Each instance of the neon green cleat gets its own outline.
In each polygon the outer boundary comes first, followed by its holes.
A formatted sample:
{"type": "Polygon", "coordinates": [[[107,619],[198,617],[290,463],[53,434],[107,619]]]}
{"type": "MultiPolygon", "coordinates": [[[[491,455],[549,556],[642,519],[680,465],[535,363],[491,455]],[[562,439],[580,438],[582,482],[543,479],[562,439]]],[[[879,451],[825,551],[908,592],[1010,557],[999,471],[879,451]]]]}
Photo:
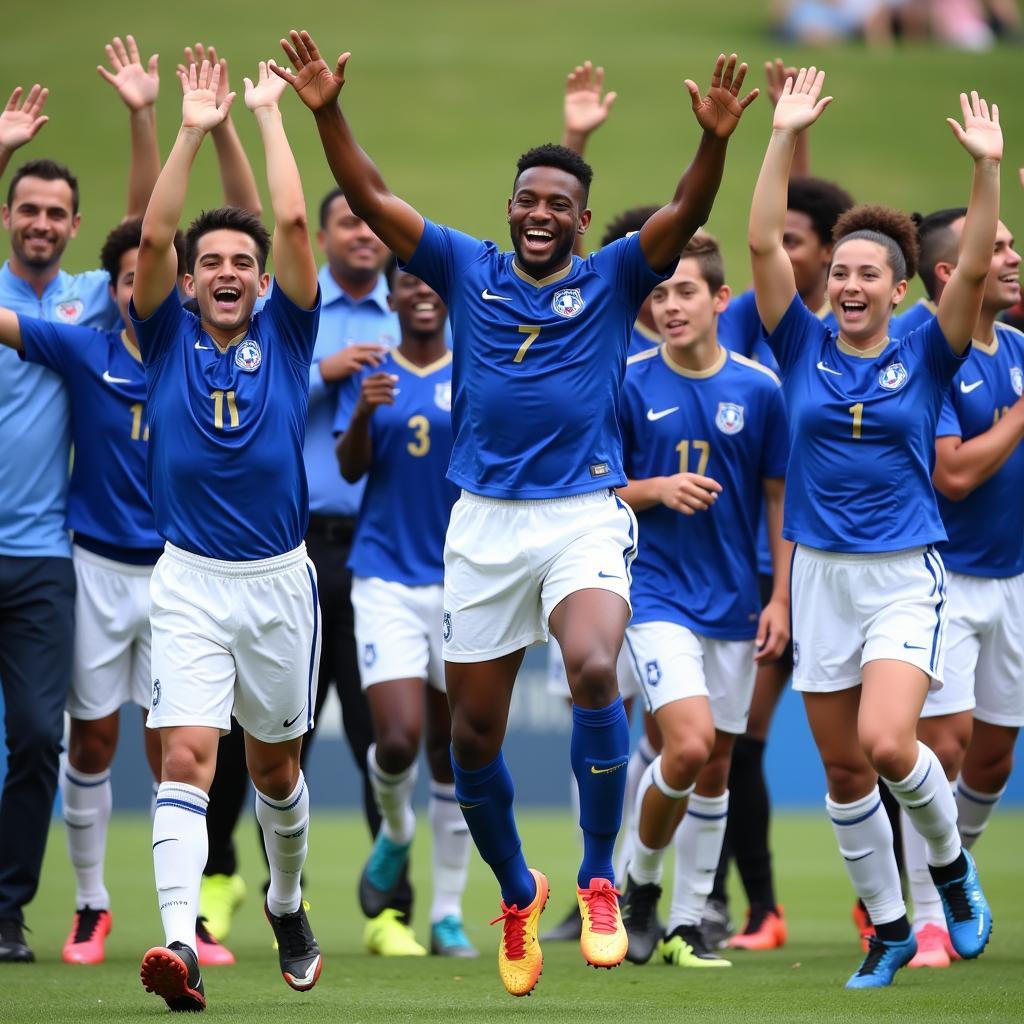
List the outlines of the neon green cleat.
{"type": "Polygon", "coordinates": [[[418,943],[411,928],[402,921],[400,912],[392,908],[387,908],[377,916],[367,921],[364,932],[364,943],[369,952],[385,957],[426,956],[428,951],[418,943]]]}
{"type": "Polygon", "coordinates": [[[659,944],[657,952],[668,965],[691,968],[716,968],[731,967],[732,963],[708,949],[704,942],[700,929],[696,926],[681,925],[663,938],[659,944]]]}
{"type": "Polygon", "coordinates": [[[222,943],[228,937],[234,913],[244,900],[246,893],[246,884],[240,875],[215,874],[210,876],[202,876],[200,893],[200,913],[206,920],[206,925],[212,935],[222,943]]]}

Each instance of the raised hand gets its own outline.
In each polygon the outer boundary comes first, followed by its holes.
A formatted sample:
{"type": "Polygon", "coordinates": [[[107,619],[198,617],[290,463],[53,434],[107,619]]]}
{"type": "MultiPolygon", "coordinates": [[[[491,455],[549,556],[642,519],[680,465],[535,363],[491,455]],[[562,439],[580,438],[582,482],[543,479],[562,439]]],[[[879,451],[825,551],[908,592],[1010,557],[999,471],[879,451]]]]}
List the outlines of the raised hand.
{"type": "Polygon", "coordinates": [[[344,70],[351,53],[345,52],[339,56],[333,72],[321,56],[316,44],[307,31],[298,32],[293,29],[290,33],[290,42],[284,39],[280,40],[283,50],[295,69],[295,74],[289,69],[276,65],[272,67],[273,72],[293,87],[304,104],[315,113],[335,103],[345,80],[344,70]]]}
{"type": "Polygon", "coordinates": [[[0,149],[9,153],[28,143],[50,119],[42,114],[49,90],[36,84],[31,87],[23,102],[19,105],[23,90],[21,86],[15,87],[0,115],[0,149]]]}
{"type": "Polygon", "coordinates": [[[217,92],[219,84],[220,67],[216,64],[211,65],[207,59],[198,67],[194,64],[190,65],[187,72],[179,72],[178,76],[181,83],[183,93],[182,104],[182,127],[199,129],[204,132],[208,132],[224,121],[228,114],[235,96],[235,92],[229,92],[218,105],[217,92]]]}
{"type": "Polygon", "coordinates": [[[187,67],[192,64],[199,66],[204,60],[208,60],[211,65],[219,65],[220,73],[217,95],[217,102],[219,106],[230,91],[230,86],[227,61],[223,58],[218,58],[215,46],[211,45],[206,46],[201,42],[197,42],[194,47],[188,45],[184,49],[184,63],[177,65],[178,74],[187,74],[187,67]]]}
{"type": "Polygon", "coordinates": [[[1001,160],[1003,151],[1003,139],[999,119],[998,106],[993,103],[990,111],[987,101],[979,96],[976,91],[972,91],[969,99],[966,93],[960,93],[960,101],[963,118],[963,128],[954,118],[947,118],[947,122],[960,143],[976,161],[984,159],[996,161],[1001,160]]]}
{"type": "Polygon", "coordinates": [[[825,73],[813,67],[800,69],[795,78],[786,78],[782,92],[776,104],[773,119],[773,129],[799,133],[814,123],[829,104],[833,101],[833,97],[829,96],[819,98],[824,84],[825,73]]]}
{"type": "Polygon", "coordinates": [[[776,106],[782,94],[787,77],[796,80],[798,69],[794,66],[786,66],[781,58],[777,58],[773,61],[766,61],[764,67],[765,71],[767,96],[773,108],[776,106]]]}
{"type": "Polygon", "coordinates": [[[586,136],[604,123],[617,96],[617,92],[609,92],[602,97],[604,71],[602,67],[594,68],[591,61],[586,61],[583,65],[577,66],[567,77],[564,105],[564,129],[568,133],[586,136]]]}
{"type": "Polygon", "coordinates": [[[737,56],[734,52],[728,59],[722,53],[718,57],[708,93],[702,98],[697,84],[688,78],[685,83],[690,95],[693,112],[704,131],[718,138],[728,138],[736,128],[744,110],[751,104],[760,92],[755,88],[741,100],[738,95],[747,71],[747,64],[742,62],[737,69],[737,56]]]}
{"type": "Polygon", "coordinates": [[[280,97],[287,87],[287,82],[280,77],[273,74],[271,69],[275,66],[275,61],[259,61],[259,76],[256,84],[248,78],[244,79],[245,90],[244,101],[247,108],[254,112],[259,108],[277,108],[280,97]]]}
{"type": "Polygon", "coordinates": [[[98,64],[97,70],[104,79],[115,88],[123,102],[134,112],[155,105],[159,91],[158,54],[150,56],[147,66],[143,66],[135,39],[130,33],[126,38],[127,47],[120,37],[115,37],[105,48],[112,71],[98,64]]]}

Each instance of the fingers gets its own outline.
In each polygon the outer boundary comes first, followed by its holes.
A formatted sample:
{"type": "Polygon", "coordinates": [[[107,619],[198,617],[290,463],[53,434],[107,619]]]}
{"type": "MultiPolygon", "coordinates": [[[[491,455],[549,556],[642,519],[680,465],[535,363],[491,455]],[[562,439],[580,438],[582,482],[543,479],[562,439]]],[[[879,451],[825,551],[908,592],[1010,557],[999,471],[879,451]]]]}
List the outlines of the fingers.
{"type": "Polygon", "coordinates": [[[722,83],[722,75],[726,60],[725,54],[720,54],[717,60],[712,76],[712,87],[720,87],[722,83]]]}
{"type": "Polygon", "coordinates": [[[109,62],[115,73],[121,70],[122,65],[113,46],[111,44],[107,44],[104,48],[109,62]]]}
{"type": "Polygon", "coordinates": [[[11,112],[17,109],[18,102],[22,94],[23,90],[21,86],[16,86],[13,90],[9,98],[5,107],[5,112],[11,112]]]}
{"type": "Polygon", "coordinates": [[[830,96],[826,96],[817,102],[814,109],[814,117],[817,118],[823,112],[825,108],[833,102],[834,97],[830,96]]]}
{"type": "Polygon", "coordinates": [[[149,58],[147,71],[150,76],[155,78],[158,77],[158,66],[159,54],[154,54],[149,58]]]}
{"type": "Polygon", "coordinates": [[[303,65],[311,62],[312,58],[309,50],[301,33],[293,29],[289,34],[291,42],[303,65]]]}
{"type": "Polygon", "coordinates": [[[722,491],[722,486],[718,481],[713,478],[694,473],[688,475],[689,480],[705,490],[712,492],[716,495],[722,491]]]}
{"type": "Polygon", "coordinates": [[[291,70],[273,63],[269,65],[271,71],[290,85],[294,85],[295,81],[295,77],[291,70]]]}
{"type": "Polygon", "coordinates": [[[757,88],[754,88],[747,96],[740,100],[741,109],[745,110],[759,95],[761,91],[757,88]]]}
{"type": "MultiPolygon", "coordinates": [[[[109,84],[116,85],[116,76],[110,72],[103,65],[97,65],[97,71],[109,84]]],[[[182,70],[179,65],[179,78],[182,70]]],[[[13,109],[8,105],[7,110],[13,109]]]]}
{"type": "Polygon", "coordinates": [[[141,60],[137,44],[135,38],[129,33],[126,38],[128,54],[129,58],[132,63],[141,64],[141,60]]]}
{"type": "Polygon", "coordinates": [[[315,42],[310,35],[308,31],[302,30],[300,36],[309,56],[312,61],[316,61],[321,59],[321,55],[315,42]]]}
{"type": "Polygon", "coordinates": [[[612,91],[612,92],[607,93],[602,102],[602,106],[606,112],[610,110],[617,98],[617,92],[612,91]]]}
{"type": "Polygon", "coordinates": [[[295,49],[288,40],[281,38],[279,42],[286,56],[290,62],[297,70],[301,70],[303,63],[295,49]]]}
{"type": "MultiPolygon", "coordinates": [[[[32,87],[26,100],[23,109],[25,113],[35,118],[39,118],[44,107],[49,94],[48,88],[42,88],[37,84],[32,87]]],[[[45,122],[48,118],[41,119],[45,122]]]]}
{"type": "Polygon", "coordinates": [[[128,52],[120,37],[115,36],[112,42],[114,50],[122,67],[132,62],[131,61],[128,52]]]}
{"type": "Polygon", "coordinates": [[[347,63],[351,56],[350,52],[347,51],[338,56],[335,69],[335,76],[340,79],[344,79],[344,73],[347,63]]]}
{"type": "Polygon", "coordinates": [[[218,105],[217,110],[222,119],[227,117],[237,94],[235,91],[228,92],[220,105],[218,105]]]}
{"type": "Polygon", "coordinates": [[[946,118],[946,122],[950,127],[955,137],[959,143],[963,145],[966,141],[966,135],[963,129],[955,119],[951,118],[946,118]]]}
{"type": "Polygon", "coordinates": [[[696,111],[700,107],[702,100],[699,88],[694,81],[687,79],[684,84],[690,94],[692,110],[696,111]]]}

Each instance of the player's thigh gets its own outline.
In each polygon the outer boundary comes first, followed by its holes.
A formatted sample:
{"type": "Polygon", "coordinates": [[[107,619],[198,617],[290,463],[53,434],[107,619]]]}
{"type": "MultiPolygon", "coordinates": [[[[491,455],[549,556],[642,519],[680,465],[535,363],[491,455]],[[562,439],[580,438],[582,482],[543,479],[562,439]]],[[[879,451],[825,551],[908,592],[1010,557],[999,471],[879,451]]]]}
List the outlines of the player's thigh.
{"type": "Polygon", "coordinates": [[[857,728],[861,743],[872,762],[879,769],[885,767],[890,770],[882,773],[889,778],[903,778],[912,770],[917,757],[917,727],[931,678],[926,671],[916,665],[901,660],[875,659],[864,666],[864,678],[858,712],[857,728]]]}
{"type": "MultiPolygon", "coordinates": [[[[441,629],[440,614],[430,622],[424,614],[420,591],[433,588],[412,587],[378,578],[355,577],[352,586],[352,601],[355,614],[355,631],[360,660],[360,676],[364,690],[383,681],[403,679],[426,679],[431,666],[431,632],[438,637],[441,629]]],[[[434,603],[440,606],[440,598],[434,603]]]]}
{"type": "Polygon", "coordinates": [[[992,610],[991,628],[983,639],[975,677],[975,719],[996,726],[1019,728],[1024,726],[1024,574],[1006,579],[984,581],[991,593],[988,605],[992,610]]]}
{"type": "Polygon", "coordinates": [[[941,689],[930,689],[921,713],[922,719],[949,716],[972,710],[975,705],[975,679],[983,645],[990,630],[991,608],[991,594],[986,594],[986,588],[977,586],[977,579],[950,572],[948,582],[948,619],[945,632],[943,684],[941,689]]]}
{"type": "Polygon", "coordinates": [[[644,622],[627,627],[625,642],[647,709],[657,716],[660,709],[673,703],[695,697],[709,699],[705,676],[703,647],[697,634],[681,624],[669,622],[644,622]]]}
{"type": "Polygon", "coordinates": [[[719,640],[702,636],[705,678],[716,728],[721,733],[738,735],[745,733],[757,672],[757,665],[753,658],[757,649],[754,641],[719,640]]]}

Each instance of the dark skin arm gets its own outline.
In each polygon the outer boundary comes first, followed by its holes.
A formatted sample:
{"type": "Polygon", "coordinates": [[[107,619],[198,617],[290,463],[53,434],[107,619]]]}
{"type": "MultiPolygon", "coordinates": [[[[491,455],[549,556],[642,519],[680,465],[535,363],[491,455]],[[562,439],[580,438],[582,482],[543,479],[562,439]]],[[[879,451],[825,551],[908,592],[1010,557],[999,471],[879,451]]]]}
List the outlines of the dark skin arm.
{"type": "Polygon", "coordinates": [[[380,405],[394,405],[394,387],[397,377],[384,371],[367,376],[362,383],[360,397],[348,426],[337,442],[336,451],[340,471],[343,478],[350,483],[355,483],[369,471],[373,457],[371,430],[372,415],[380,405]]]}

